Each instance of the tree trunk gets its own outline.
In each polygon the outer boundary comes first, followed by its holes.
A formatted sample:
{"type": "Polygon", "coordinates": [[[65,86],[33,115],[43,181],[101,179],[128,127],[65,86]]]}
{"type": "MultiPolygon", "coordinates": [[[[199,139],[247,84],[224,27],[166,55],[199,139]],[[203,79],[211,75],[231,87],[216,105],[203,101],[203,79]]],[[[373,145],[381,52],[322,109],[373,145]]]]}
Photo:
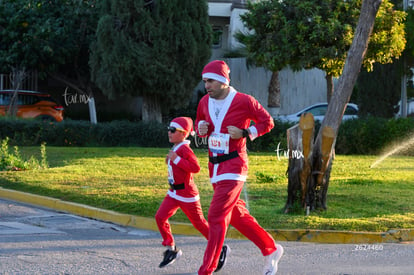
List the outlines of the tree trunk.
{"type": "Polygon", "coordinates": [[[272,72],[272,74],[269,86],[268,93],[268,107],[280,107],[280,89],[279,76],[279,72],[272,72]]]}
{"type": "Polygon", "coordinates": [[[333,77],[332,75],[328,74],[326,74],[325,79],[326,79],[327,87],[327,102],[329,103],[333,95],[334,90],[333,77]]]}
{"type": "MultiPolygon", "coordinates": [[[[380,0],[364,0],[362,3],[361,12],[353,41],[346,59],[343,72],[328,105],[328,108],[313,146],[313,153],[312,162],[310,166],[310,171],[304,173],[302,168],[304,164],[303,159],[300,163],[289,160],[288,174],[290,183],[298,180],[301,176],[306,178],[308,184],[306,190],[307,194],[298,196],[291,193],[294,188],[289,189],[288,183],[288,201],[286,205],[296,203],[291,201],[291,198],[307,198],[304,203],[309,203],[309,205],[304,204],[311,210],[318,209],[327,209],[327,195],[331,170],[333,162],[333,150],[335,143],[339,126],[342,121],[343,114],[350,98],[368,46],[369,39],[374,25],[377,12],[382,1],[380,0]]],[[[305,135],[302,132],[302,141],[305,135]]]]}
{"type": "Polygon", "coordinates": [[[312,170],[312,151],[314,132],[314,119],[312,113],[306,113],[301,116],[299,124],[297,124],[287,130],[288,148],[289,163],[288,168],[288,200],[283,211],[287,213],[298,206],[308,209],[310,202],[310,198],[307,191],[313,183],[309,181],[313,179],[309,176],[312,170]],[[296,202],[299,200],[300,198],[300,202],[296,202]]]}
{"type": "Polygon", "coordinates": [[[158,122],[162,122],[162,115],[161,108],[158,96],[154,95],[145,94],[143,97],[142,110],[142,120],[147,122],[154,121],[158,122]]]}
{"type": "Polygon", "coordinates": [[[7,115],[12,117],[16,117],[18,109],[18,91],[21,87],[26,76],[26,72],[25,69],[13,68],[12,67],[12,72],[10,76],[10,81],[12,88],[14,92],[10,100],[9,107],[8,105],[7,115]]]}

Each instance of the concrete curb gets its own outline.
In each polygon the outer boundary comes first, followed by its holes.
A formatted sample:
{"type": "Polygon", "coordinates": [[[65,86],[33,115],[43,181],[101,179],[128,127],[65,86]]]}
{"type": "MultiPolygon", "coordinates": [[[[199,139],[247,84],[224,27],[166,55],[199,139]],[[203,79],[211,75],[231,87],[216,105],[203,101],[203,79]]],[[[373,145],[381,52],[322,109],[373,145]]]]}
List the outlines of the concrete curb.
{"type": "MultiPolygon", "coordinates": [[[[59,199],[51,198],[13,190],[0,188],[0,197],[2,198],[44,207],[85,217],[114,223],[119,225],[135,227],[135,228],[158,231],[155,219],[114,212],[76,203],[63,201],[59,199]]],[[[274,237],[276,241],[300,241],[304,242],[353,244],[358,243],[393,243],[414,241],[414,229],[400,229],[390,230],[386,232],[356,232],[325,230],[308,230],[304,229],[290,230],[280,230],[272,229],[267,231],[274,237]]],[[[189,235],[201,235],[190,223],[170,223],[174,234],[189,235]]],[[[247,239],[232,227],[230,227],[227,234],[227,238],[238,239],[247,239]]]]}

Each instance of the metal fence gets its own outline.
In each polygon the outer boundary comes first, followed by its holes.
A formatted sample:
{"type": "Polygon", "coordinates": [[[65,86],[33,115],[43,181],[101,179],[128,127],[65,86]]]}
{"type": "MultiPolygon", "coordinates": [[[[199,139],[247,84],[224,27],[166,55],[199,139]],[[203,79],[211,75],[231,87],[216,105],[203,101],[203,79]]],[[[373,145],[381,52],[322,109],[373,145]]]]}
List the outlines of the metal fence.
{"type": "MultiPolygon", "coordinates": [[[[27,73],[20,86],[19,89],[24,90],[28,90],[37,91],[38,89],[38,77],[37,72],[30,72],[32,73],[27,73]]],[[[11,89],[15,88],[13,87],[11,79],[12,79],[12,75],[10,74],[0,74],[0,90],[11,89]]]]}

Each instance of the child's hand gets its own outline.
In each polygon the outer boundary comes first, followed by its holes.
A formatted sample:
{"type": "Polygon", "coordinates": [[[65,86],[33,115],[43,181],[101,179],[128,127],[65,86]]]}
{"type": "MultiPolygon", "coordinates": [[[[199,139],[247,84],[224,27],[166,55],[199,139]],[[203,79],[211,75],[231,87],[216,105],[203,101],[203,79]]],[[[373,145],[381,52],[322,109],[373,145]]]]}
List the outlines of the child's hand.
{"type": "Polygon", "coordinates": [[[177,152],[171,151],[170,150],[167,156],[167,159],[170,159],[173,163],[174,161],[177,157],[178,155],[175,153],[177,152]]]}

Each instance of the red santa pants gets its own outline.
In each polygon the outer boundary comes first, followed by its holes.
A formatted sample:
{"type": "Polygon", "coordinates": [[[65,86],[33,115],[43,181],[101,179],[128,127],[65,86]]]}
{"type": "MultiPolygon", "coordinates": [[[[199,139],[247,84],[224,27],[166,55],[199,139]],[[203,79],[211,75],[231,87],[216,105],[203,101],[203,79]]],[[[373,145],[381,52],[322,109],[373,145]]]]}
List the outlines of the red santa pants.
{"type": "Polygon", "coordinates": [[[217,266],[220,254],[224,241],[227,229],[230,224],[255,244],[261,251],[264,256],[271,254],[276,250],[275,242],[271,235],[263,229],[245,207],[245,202],[239,198],[244,182],[240,181],[226,180],[213,184],[214,194],[210,206],[208,214],[209,232],[209,236],[206,250],[204,256],[203,263],[198,272],[199,275],[209,275],[213,273],[217,266]]]}
{"type": "Polygon", "coordinates": [[[207,222],[204,217],[201,206],[200,201],[192,202],[183,202],[170,197],[169,195],[166,195],[155,216],[156,221],[160,232],[163,239],[162,246],[171,246],[175,245],[174,240],[168,220],[170,217],[174,215],[179,208],[186,214],[190,221],[197,230],[208,240],[209,226],[207,222]]]}

